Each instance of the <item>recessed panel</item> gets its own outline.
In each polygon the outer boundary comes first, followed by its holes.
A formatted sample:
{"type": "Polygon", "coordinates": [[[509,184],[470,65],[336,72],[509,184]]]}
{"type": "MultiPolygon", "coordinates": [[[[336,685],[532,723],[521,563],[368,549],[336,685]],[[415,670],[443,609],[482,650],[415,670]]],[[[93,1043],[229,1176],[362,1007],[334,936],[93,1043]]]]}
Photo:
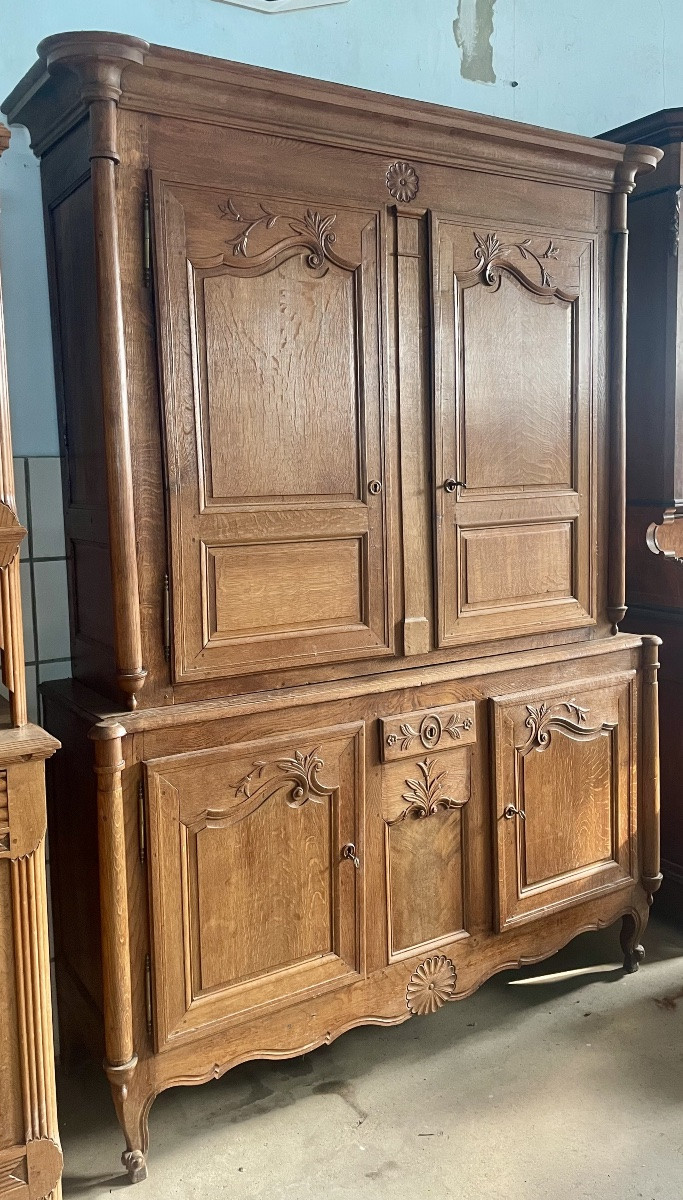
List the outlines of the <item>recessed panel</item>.
{"type": "Polygon", "coordinates": [[[465,481],[468,489],[518,488],[533,486],[572,486],[572,425],[573,389],[572,304],[557,301],[542,302],[510,275],[503,274],[497,289],[477,285],[462,291],[464,363],[464,451],[465,481]]]}
{"type": "Polygon", "coordinates": [[[197,912],[199,943],[198,983],[201,991],[224,987],[321,955],[333,953],[332,914],[333,870],[330,834],[331,802],[293,809],[279,796],[239,822],[226,828],[202,829],[196,836],[197,912]]]}
{"type": "Polygon", "coordinates": [[[210,624],[210,636],[220,638],[276,635],[285,632],[300,632],[361,625],[363,620],[362,585],[362,540],[350,538],[302,542],[262,543],[210,548],[207,553],[210,624]]]}
{"type": "Polygon", "coordinates": [[[572,596],[572,525],[569,521],[556,524],[533,524],[461,530],[461,559],[463,610],[517,603],[525,603],[572,596]]]}
{"type": "Polygon", "coordinates": [[[521,831],[523,838],[523,884],[530,886],[554,879],[597,863],[608,861],[613,857],[612,766],[612,732],[606,732],[592,740],[576,741],[560,733],[554,733],[548,749],[531,751],[520,760],[520,805],[527,814],[521,831]]]}
{"type": "Polygon", "coordinates": [[[391,950],[394,954],[462,931],[464,927],[462,840],[463,813],[459,810],[434,814],[429,820],[410,819],[389,829],[389,858],[391,937],[391,950]]]}
{"type": "Polygon", "coordinates": [[[223,499],[342,496],[352,499],[358,496],[359,449],[358,372],[356,349],[355,274],[332,267],[320,278],[299,254],[260,276],[224,272],[197,279],[199,304],[203,293],[203,321],[198,321],[198,355],[204,371],[205,396],[202,407],[207,502],[223,499]]]}

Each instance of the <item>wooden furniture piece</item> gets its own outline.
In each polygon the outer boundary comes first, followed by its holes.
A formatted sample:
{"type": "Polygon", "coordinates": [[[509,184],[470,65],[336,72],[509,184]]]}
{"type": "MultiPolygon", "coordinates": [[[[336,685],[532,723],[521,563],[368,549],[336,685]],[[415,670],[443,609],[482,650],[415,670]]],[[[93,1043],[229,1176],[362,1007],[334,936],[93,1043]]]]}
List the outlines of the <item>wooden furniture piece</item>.
{"type": "Polygon", "coordinates": [[[661,653],[662,841],[663,888],[657,902],[659,909],[683,922],[683,753],[680,730],[683,719],[683,409],[683,390],[679,366],[683,319],[683,284],[679,263],[679,228],[681,196],[683,192],[683,109],[671,109],[652,114],[604,135],[615,141],[629,143],[644,140],[662,149],[664,157],[655,177],[644,178],[629,200],[628,213],[631,247],[628,270],[629,290],[627,390],[627,598],[629,606],[627,628],[636,632],[653,630],[664,639],[661,653]]]}
{"type": "Polygon", "coordinates": [[[659,150],[613,145],[185,54],[116,34],[60,34],[40,44],[39,61],[5,103],[11,119],[28,124],[42,167],[60,401],[75,680],[48,686],[46,721],[65,746],[55,763],[51,830],[62,1047],[103,1044],[132,1180],[144,1177],[149,1105],[163,1087],[212,1079],[245,1058],[298,1055],[361,1023],[394,1024],[467,995],[496,970],[549,955],[578,932],[621,919],[626,969],[636,969],[649,901],[659,884],[656,640],[616,633],[624,608],[624,383],[627,198],[638,172],[656,166],[659,150]]]}
{"type": "MultiPolygon", "coordinates": [[[[0,1197],[16,1200],[60,1200],[62,1160],[57,1123],[50,979],[45,850],[46,819],[44,762],[59,746],[53,737],[27,721],[19,565],[19,546],[26,533],[18,518],[15,499],[2,304],[0,292],[0,660],[4,699],[0,697],[0,1197]]],[[[0,124],[0,155],[7,149],[10,131],[0,124]]]]}

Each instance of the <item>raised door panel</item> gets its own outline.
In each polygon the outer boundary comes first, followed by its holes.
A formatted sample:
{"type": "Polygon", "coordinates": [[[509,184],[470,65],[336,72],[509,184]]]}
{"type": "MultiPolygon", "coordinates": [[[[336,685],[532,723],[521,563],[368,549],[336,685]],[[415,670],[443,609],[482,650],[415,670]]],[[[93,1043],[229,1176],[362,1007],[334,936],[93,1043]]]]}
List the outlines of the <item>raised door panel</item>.
{"type": "Polygon", "coordinates": [[[495,805],[499,929],[609,890],[634,883],[635,875],[634,851],[636,826],[635,775],[636,768],[634,680],[632,676],[578,686],[569,693],[558,688],[492,700],[494,745],[495,805]]]}
{"type": "Polygon", "coordinates": [[[150,829],[153,959],[157,1046],[162,1046],[215,1023],[261,1007],[280,1004],[306,990],[336,987],[357,977],[362,968],[361,907],[361,869],[353,863],[363,841],[363,726],[355,725],[300,732],[214,750],[189,752],[146,763],[150,829]]]}
{"type": "Polygon", "coordinates": [[[154,180],[161,352],[170,504],[174,673],[179,681],[390,654],[393,648],[382,376],[382,214],[345,208],[320,211],[311,203],[271,194],[268,198],[173,185],[154,180]]]}
{"type": "Polygon", "coordinates": [[[447,647],[467,641],[592,624],[595,617],[592,365],[592,323],[594,279],[593,244],[585,239],[556,238],[526,229],[491,230],[433,218],[435,339],[435,454],[437,486],[437,597],[439,646],[447,647]]]}

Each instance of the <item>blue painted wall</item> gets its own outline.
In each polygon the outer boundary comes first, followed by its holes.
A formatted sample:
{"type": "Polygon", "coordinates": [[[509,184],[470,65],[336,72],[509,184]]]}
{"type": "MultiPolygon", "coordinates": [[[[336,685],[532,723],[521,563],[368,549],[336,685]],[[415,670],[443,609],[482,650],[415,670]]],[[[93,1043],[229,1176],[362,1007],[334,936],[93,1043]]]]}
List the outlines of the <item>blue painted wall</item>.
{"type": "MultiPolygon", "coordinates": [[[[351,0],[346,4],[291,13],[263,14],[209,0],[42,0],[13,6],[11,23],[5,21],[0,42],[0,97],[5,96],[34,61],[36,43],[47,34],[75,28],[109,29],[194,51],[587,134],[591,134],[665,106],[683,105],[683,2],[671,0],[494,0],[492,34],[494,83],[476,83],[461,76],[461,55],[452,25],[458,14],[459,0],[351,0]]],[[[38,174],[25,131],[16,129],[10,151],[0,160],[0,193],[3,209],[0,231],[0,258],[4,287],[15,455],[55,455],[58,450],[38,174]]],[[[476,0],[460,0],[461,17],[474,10],[476,0]]],[[[491,7],[491,0],[480,0],[480,11],[491,7]]]]}

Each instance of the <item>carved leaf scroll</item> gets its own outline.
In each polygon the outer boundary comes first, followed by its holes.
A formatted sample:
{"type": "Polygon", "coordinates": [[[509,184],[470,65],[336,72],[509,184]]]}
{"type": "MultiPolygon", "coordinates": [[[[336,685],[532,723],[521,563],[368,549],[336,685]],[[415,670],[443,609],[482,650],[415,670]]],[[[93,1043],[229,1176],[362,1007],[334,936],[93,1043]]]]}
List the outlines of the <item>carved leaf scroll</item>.
{"type": "Polygon", "coordinates": [[[480,281],[495,290],[501,285],[501,272],[507,272],[535,294],[559,298],[568,302],[576,298],[557,286],[548,266],[549,262],[559,258],[559,248],[550,238],[544,250],[533,249],[531,237],[515,242],[503,243],[497,234],[489,233],[484,236],[474,231],[475,244],[474,256],[478,263],[471,274],[479,277],[480,281]],[[514,259],[516,255],[523,260],[535,264],[539,275],[538,281],[530,277],[514,259]]]}
{"type": "Polygon", "coordinates": [[[550,746],[553,731],[561,731],[570,737],[591,739],[614,728],[614,722],[605,722],[597,726],[588,726],[586,722],[590,710],[579,705],[573,700],[553,704],[527,705],[526,727],[530,730],[529,738],[520,751],[523,755],[533,749],[544,751],[550,746]]]}
{"type": "Polygon", "coordinates": [[[244,213],[230,196],[225,202],[218,205],[220,216],[243,227],[233,237],[226,239],[226,244],[230,249],[232,258],[245,258],[255,266],[276,264],[297,253],[303,253],[306,257],[306,263],[311,270],[326,272],[329,262],[345,270],[353,270],[354,266],[336,254],[333,249],[336,237],[333,227],[337,219],[336,213],[324,215],[309,207],[302,216],[291,213],[275,213],[262,202],[258,203],[258,211],[248,215],[244,213]],[[257,253],[250,253],[250,238],[257,229],[272,230],[278,222],[284,222],[291,235],[281,239],[269,247],[257,253]]]}
{"type": "Polygon", "coordinates": [[[319,778],[319,773],[324,767],[324,762],[320,755],[320,746],[305,755],[296,749],[293,757],[279,759],[272,762],[258,761],[253,764],[251,769],[238,783],[235,789],[235,795],[252,805],[256,800],[260,805],[280,791],[287,791],[286,802],[291,808],[299,808],[308,803],[322,803],[334,793],[335,787],[324,785],[319,778]]]}
{"type": "Polygon", "coordinates": [[[417,763],[421,778],[407,778],[405,782],[408,789],[401,797],[406,803],[406,807],[392,820],[386,821],[389,826],[400,823],[407,818],[422,819],[433,815],[440,810],[447,810],[462,807],[466,800],[458,800],[448,795],[445,790],[448,771],[435,771],[435,759],[426,759],[417,763]]]}

